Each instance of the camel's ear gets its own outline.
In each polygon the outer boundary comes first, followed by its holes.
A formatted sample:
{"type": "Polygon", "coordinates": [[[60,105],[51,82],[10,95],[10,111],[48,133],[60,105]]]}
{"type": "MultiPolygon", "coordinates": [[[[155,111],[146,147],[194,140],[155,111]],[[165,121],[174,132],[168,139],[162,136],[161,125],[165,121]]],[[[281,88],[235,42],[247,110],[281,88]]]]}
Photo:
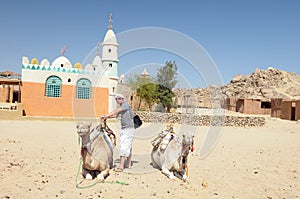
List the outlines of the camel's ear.
{"type": "Polygon", "coordinates": [[[86,124],[90,127],[93,125],[91,124],[93,123],[89,122],[86,124]]]}
{"type": "Polygon", "coordinates": [[[77,122],[76,125],[77,130],[78,129],[81,123],[82,122],[77,122]]]}

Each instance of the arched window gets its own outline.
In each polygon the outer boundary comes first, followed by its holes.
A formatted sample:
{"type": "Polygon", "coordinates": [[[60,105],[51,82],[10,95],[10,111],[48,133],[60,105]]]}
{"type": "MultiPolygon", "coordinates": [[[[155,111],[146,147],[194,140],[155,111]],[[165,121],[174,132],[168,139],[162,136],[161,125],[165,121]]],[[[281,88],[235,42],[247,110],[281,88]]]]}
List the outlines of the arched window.
{"type": "Polygon", "coordinates": [[[91,83],[88,79],[82,78],[77,81],[76,90],[76,97],[79,99],[90,99],[91,95],[91,83]]]}
{"type": "Polygon", "coordinates": [[[60,97],[61,95],[62,81],[59,77],[55,76],[51,76],[47,78],[46,83],[46,88],[45,88],[46,90],[45,95],[48,97],[60,97]]]}

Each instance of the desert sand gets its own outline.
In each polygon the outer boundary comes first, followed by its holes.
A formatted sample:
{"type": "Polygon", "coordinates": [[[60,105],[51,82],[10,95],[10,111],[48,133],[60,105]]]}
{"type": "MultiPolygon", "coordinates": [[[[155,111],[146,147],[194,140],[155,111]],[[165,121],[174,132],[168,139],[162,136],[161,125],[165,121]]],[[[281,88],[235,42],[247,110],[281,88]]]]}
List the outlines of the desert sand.
{"type": "MultiPolygon", "coordinates": [[[[164,124],[145,124],[137,130],[133,146],[133,167],[121,173],[115,173],[112,169],[103,184],[95,180],[90,181],[83,179],[78,169],[80,165],[80,152],[76,130],[76,123],[72,121],[56,121],[24,120],[18,121],[4,120],[0,121],[0,174],[1,198],[135,198],[203,198],[207,199],[214,198],[239,198],[246,199],[263,198],[267,199],[284,198],[288,199],[300,197],[300,123],[296,121],[288,121],[267,117],[265,127],[243,128],[221,127],[220,135],[214,148],[204,157],[200,157],[200,150],[206,135],[211,127],[176,126],[174,131],[181,131],[187,129],[195,131],[195,151],[189,154],[189,182],[183,182],[179,179],[169,179],[158,170],[153,168],[150,163],[151,140],[164,128],[164,124]],[[123,182],[128,184],[124,185],[117,182],[123,182]]],[[[109,125],[118,137],[118,123],[110,123],[109,125]]],[[[118,151],[116,146],[114,164],[118,165],[118,151]]]]}

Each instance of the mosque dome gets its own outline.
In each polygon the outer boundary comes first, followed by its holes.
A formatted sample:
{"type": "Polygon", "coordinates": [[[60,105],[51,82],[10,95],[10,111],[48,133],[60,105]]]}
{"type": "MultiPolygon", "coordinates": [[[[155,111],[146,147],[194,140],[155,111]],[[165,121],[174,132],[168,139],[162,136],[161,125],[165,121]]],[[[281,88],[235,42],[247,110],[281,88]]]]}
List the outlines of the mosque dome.
{"type": "Polygon", "coordinates": [[[22,64],[24,65],[28,65],[29,64],[29,60],[28,57],[23,56],[22,59],[22,64]]]}
{"type": "Polygon", "coordinates": [[[34,58],[31,60],[31,64],[36,65],[40,64],[39,63],[37,59],[38,58],[34,58]]]}
{"type": "Polygon", "coordinates": [[[86,70],[92,71],[93,69],[92,65],[91,64],[87,64],[85,67],[85,71],[86,70]]]}
{"type": "Polygon", "coordinates": [[[44,66],[50,66],[50,62],[46,59],[44,59],[41,61],[41,65],[44,66]]]}
{"type": "Polygon", "coordinates": [[[78,69],[82,69],[82,64],[78,62],[75,64],[74,63],[74,68],[78,69]]]}
{"type": "Polygon", "coordinates": [[[103,44],[104,43],[117,44],[117,41],[116,36],[112,29],[109,29],[106,34],[104,38],[103,44]]]}
{"type": "Polygon", "coordinates": [[[57,58],[52,62],[52,66],[59,67],[72,68],[72,64],[71,63],[66,57],[62,56],[61,56],[57,58]]]}

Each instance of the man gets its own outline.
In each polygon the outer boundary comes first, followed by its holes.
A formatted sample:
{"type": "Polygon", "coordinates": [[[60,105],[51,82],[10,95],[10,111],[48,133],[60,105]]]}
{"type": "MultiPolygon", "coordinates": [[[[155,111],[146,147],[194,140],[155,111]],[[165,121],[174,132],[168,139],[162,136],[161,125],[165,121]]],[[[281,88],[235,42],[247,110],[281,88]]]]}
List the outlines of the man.
{"type": "Polygon", "coordinates": [[[134,136],[134,132],[133,113],[131,107],[126,101],[123,95],[118,93],[115,96],[116,103],[121,106],[107,115],[101,116],[104,118],[114,118],[121,114],[121,119],[120,140],[120,165],[114,169],[117,172],[121,172],[126,168],[131,168],[132,148],[132,144],[134,136]],[[127,160],[126,165],[125,164],[125,160],[127,160]]]}

